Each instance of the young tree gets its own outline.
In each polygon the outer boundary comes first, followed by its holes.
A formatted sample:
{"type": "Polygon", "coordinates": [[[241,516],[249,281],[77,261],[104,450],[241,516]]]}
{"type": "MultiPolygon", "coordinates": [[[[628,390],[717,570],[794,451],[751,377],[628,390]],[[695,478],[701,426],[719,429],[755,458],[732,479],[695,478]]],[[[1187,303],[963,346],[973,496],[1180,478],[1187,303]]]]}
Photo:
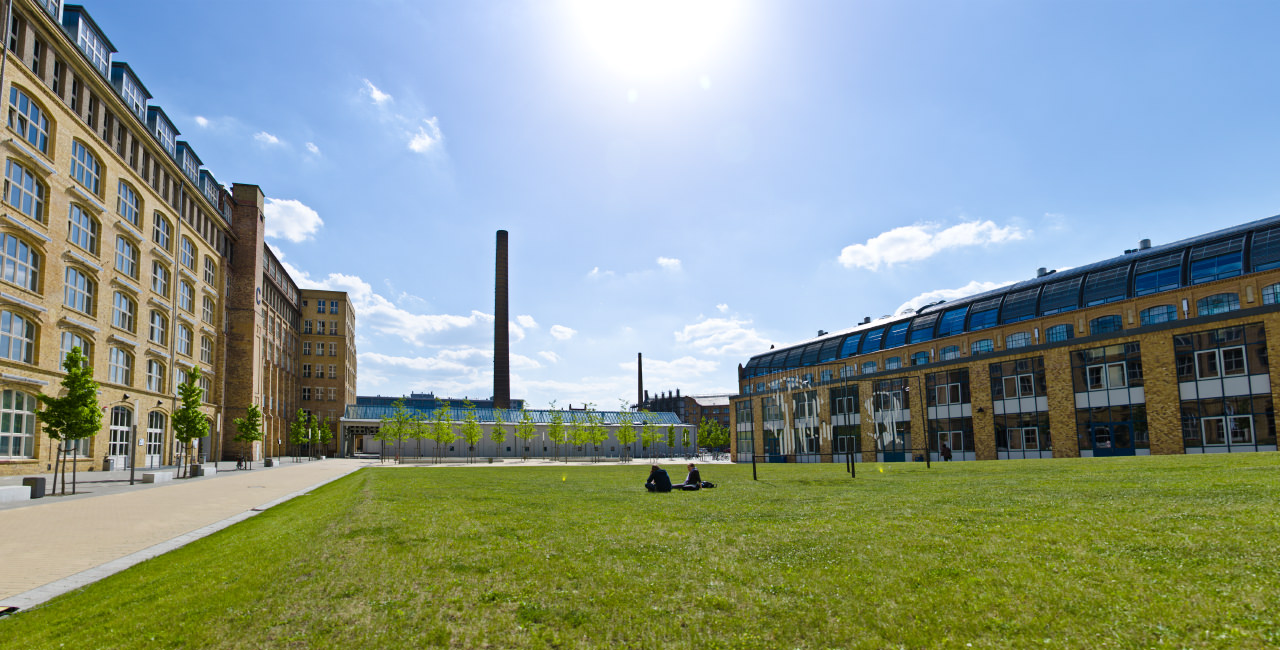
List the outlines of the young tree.
{"type": "Polygon", "coordinates": [[[483,429],[478,421],[475,404],[468,399],[464,403],[465,414],[463,423],[461,427],[461,432],[462,438],[468,443],[468,454],[469,462],[474,462],[476,447],[483,437],[483,429]]]}
{"type": "Polygon", "coordinates": [[[527,459],[529,450],[528,445],[530,440],[537,436],[536,426],[527,410],[522,405],[520,419],[515,428],[514,436],[523,441],[522,458],[527,459]]]}
{"type": "Polygon", "coordinates": [[[441,461],[445,445],[453,443],[457,438],[457,434],[454,430],[450,408],[447,402],[435,411],[434,417],[431,427],[431,433],[430,437],[436,444],[435,454],[437,463],[441,461]]]}
{"type": "Polygon", "coordinates": [[[246,410],[246,415],[242,418],[235,418],[233,422],[237,430],[237,434],[234,438],[235,441],[249,444],[249,451],[247,459],[248,465],[251,469],[253,458],[253,443],[263,440],[264,434],[262,427],[262,411],[256,404],[251,403],[246,410]]]}
{"type": "MultiPolygon", "coordinates": [[[[570,422],[567,428],[567,435],[570,446],[575,447],[579,450],[583,450],[589,443],[589,432],[585,414],[581,413],[575,413],[571,411],[569,415],[570,422]]],[[[566,450],[565,462],[567,462],[570,456],[569,450],[566,450]]]]}
{"type": "MultiPolygon", "coordinates": [[[[97,384],[92,378],[92,368],[87,365],[87,360],[78,347],[73,347],[62,364],[66,374],[61,383],[65,394],[61,397],[53,397],[40,393],[37,399],[46,406],[39,414],[45,432],[51,439],[60,441],[58,455],[62,469],[62,493],[65,494],[65,457],[67,446],[97,433],[102,424],[102,414],[97,401],[97,384]]],[[[75,492],[76,467],[73,461],[73,495],[75,492]]],[[[55,491],[57,473],[55,467],[55,491]]]]}
{"type": "Polygon", "coordinates": [[[588,440],[593,447],[593,460],[596,461],[600,460],[600,447],[608,436],[607,430],[604,425],[603,417],[599,412],[595,410],[594,404],[587,404],[586,421],[586,436],[588,440]]]}
{"type": "Polygon", "coordinates": [[[659,439],[660,434],[657,426],[653,421],[652,414],[646,410],[642,410],[641,414],[643,422],[641,433],[641,440],[642,448],[650,451],[651,457],[653,452],[652,449],[659,439]]]}
{"type": "Polygon", "coordinates": [[[630,451],[629,447],[634,443],[637,437],[637,433],[632,420],[632,415],[629,411],[628,401],[621,400],[619,420],[619,425],[616,434],[621,447],[620,452],[620,456],[624,462],[629,462],[630,458],[626,452],[630,451]]]}
{"type": "Polygon", "coordinates": [[[334,433],[331,427],[332,426],[327,416],[322,416],[319,420],[314,435],[314,439],[321,450],[327,450],[327,445],[334,440],[334,433]]]}
{"type": "Polygon", "coordinates": [[[406,407],[402,398],[393,402],[393,410],[391,414],[382,418],[380,422],[379,434],[377,438],[385,443],[396,442],[396,454],[395,459],[398,465],[400,461],[402,441],[408,438],[414,430],[414,416],[406,407]]]}
{"type": "MultiPolygon", "coordinates": [[[[288,440],[294,447],[295,451],[300,451],[303,445],[308,443],[311,438],[311,433],[309,428],[307,415],[302,409],[298,409],[293,420],[289,426],[288,440]]],[[[295,454],[295,462],[298,457],[295,454]]]]}
{"type": "Polygon", "coordinates": [[[193,453],[194,441],[207,436],[209,431],[209,420],[201,410],[203,390],[199,385],[201,371],[197,366],[191,366],[185,372],[185,380],[176,387],[181,404],[173,416],[174,438],[183,444],[185,458],[182,462],[182,472],[187,472],[190,465],[194,462],[193,453]]]}
{"type": "Polygon", "coordinates": [[[505,422],[502,413],[502,409],[493,408],[494,423],[490,431],[490,438],[494,443],[497,449],[499,457],[501,455],[501,447],[507,438],[507,432],[504,427],[505,422]]]}
{"type": "Polygon", "coordinates": [[[566,441],[568,435],[564,423],[563,411],[559,410],[555,408],[555,400],[551,400],[550,405],[551,413],[550,418],[550,422],[547,429],[547,437],[554,445],[554,454],[553,458],[558,459],[559,445],[566,441]]]}
{"type": "Polygon", "coordinates": [[[668,455],[672,454],[676,444],[676,431],[674,425],[668,425],[666,432],[666,440],[668,447],[668,455]]]}
{"type": "Polygon", "coordinates": [[[687,450],[690,444],[689,427],[682,427],[681,432],[680,439],[682,448],[687,450]]]}

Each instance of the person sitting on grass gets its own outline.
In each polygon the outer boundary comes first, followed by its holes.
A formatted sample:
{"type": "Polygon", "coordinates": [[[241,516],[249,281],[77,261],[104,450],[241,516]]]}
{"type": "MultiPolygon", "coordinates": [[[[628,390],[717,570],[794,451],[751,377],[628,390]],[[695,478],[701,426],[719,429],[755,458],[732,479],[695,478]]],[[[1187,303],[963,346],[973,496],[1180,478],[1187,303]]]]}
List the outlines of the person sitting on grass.
{"type": "Polygon", "coordinates": [[[701,488],[702,484],[699,471],[693,462],[687,465],[688,473],[686,479],[682,484],[674,485],[672,488],[684,490],[697,490],[701,488]]]}
{"type": "Polygon", "coordinates": [[[670,492],[673,488],[669,477],[666,471],[660,468],[658,464],[653,464],[649,475],[645,485],[646,489],[651,492],[670,492]]]}

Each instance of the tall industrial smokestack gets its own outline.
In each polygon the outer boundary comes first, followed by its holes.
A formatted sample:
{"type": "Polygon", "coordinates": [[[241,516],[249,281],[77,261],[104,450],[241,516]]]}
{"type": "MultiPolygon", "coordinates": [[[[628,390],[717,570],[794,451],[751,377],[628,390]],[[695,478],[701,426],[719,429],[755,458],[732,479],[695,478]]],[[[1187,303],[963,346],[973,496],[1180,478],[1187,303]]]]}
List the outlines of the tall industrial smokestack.
{"type": "Polygon", "coordinates": [[[643,408],[644,397],[643,382],[642,357],[642,353],[637,353],[637,369],[638,373],[637,402],[637,409],[643,408]]]}
{"type": "Polygon", "coordinates": [[[494,333],[494,408],[510,408],[509,322],[508,299],[508,231],[498,229],[496,241],[495,314],[494,333]]]}

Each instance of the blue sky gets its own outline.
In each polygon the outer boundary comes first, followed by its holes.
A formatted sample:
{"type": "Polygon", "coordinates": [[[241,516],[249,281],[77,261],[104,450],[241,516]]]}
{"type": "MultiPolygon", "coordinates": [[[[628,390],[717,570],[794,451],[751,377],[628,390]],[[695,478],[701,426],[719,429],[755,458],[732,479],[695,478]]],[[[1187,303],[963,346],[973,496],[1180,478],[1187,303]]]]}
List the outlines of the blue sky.
{"type": "Polygon", "coordinates": [[[492,394],[493,232],[510,230],[513,397],[611,408],[635,395],[635,355],[644,352],[646,387],[688,393],[736,392],[736,367],[755,353],[940,297],[953,297],[1122,253],[1147,237],[1157,244],[1275,214],[1280,203],[1277,118],[1280,4],[1268,2],[644,2],[359,2],[130,0],[84,5],[221,183],[258,183],[269,198],[269,241],[302,285],[348,290],[358,307],[359,393],[387,395],[418,391],[479,398],[492,394]]]}

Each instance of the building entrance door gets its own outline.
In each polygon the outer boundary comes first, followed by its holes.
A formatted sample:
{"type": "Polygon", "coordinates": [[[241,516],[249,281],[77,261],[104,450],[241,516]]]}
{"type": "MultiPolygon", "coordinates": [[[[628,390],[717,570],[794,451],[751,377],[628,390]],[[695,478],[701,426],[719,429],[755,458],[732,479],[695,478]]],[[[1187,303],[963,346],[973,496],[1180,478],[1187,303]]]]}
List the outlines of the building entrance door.
{"type": "Polygon", "coordinates": [[[1128,456],[1135,455],[1134,442],[1130,425],[1126,423],[1112,423],[1092,426],[1094,457],[1128,456]]]}
{"type": "Polygon", "coordinates": [[[107,455],[115,470],[129,469],[130,449],[130,433],[132,425],[132,410],[122,406],[117,406],[112,409],[109,436],[108,451],[107,455]]]}

